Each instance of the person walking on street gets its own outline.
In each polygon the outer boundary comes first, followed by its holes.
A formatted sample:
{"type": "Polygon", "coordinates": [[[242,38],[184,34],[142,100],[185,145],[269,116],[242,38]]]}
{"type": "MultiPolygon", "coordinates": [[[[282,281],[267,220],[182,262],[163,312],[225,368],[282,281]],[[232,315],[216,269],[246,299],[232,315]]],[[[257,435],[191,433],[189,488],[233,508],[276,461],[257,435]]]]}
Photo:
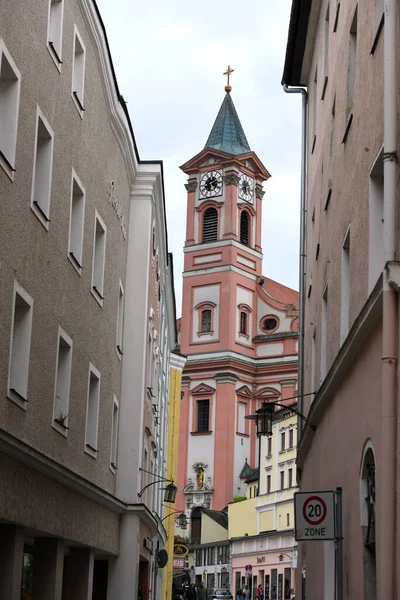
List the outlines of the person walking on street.
{"type": "Polygon", "coordinates": [[[187,591],[185,596],[186,600],[197,600],[197,593],[194,582],[192,583],[187,591]]]}
{"type": "Polygon", "coordinates": [[[246,585],[243,591],[243,600],[249,600],[249,589],[247,585],[246,585]]]}
{"type": "Polygon", "coordinates": [[[204,586],[204,582],[202,581],[201,580],[197,588],[197,600],[207,600],[207,591],[205,587],[204,586]]]}
{"type": "Polygon", "coordinates": [[[259,584],[256,591],[257,599],[258,600],[264,600],[264,594],[263,589],[261,584],[259,584]]]}

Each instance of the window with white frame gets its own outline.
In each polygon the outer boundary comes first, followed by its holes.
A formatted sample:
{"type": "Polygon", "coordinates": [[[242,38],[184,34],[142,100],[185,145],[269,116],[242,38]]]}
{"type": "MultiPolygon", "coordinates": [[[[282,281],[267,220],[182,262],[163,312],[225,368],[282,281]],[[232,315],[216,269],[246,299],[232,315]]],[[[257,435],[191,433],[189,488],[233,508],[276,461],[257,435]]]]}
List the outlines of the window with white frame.
{"type": "Polygon", "coordinates": [[[32,320],[33,308],[33,300],[21,286],[16,282],[14,282],[14,288],[12,320],[10,350],[8,385],[8,396],[19,404],[24,407],[28,394],[28,386],[29,364],[31,341],[32,320]]]}
{"type": "Polygon", "coordinates": [[[36,215],[45,227],[48,228],[50,207],[51,188],[53,153],[53,131],[39,108],[37,108],[37,117],[35,139],[35,146],[33,168],[32,190],[31,205],[36,215]]]}
{"type": "Polygon", "coordinates": [[[83,237],[84,231],[85,196],[85,191],[75,171],[72,171],[71,192],[70,221],[69,235],[68,256],[75,269],[81,274],[82,266],[83,237]]]}
{"type": "Polygon", "coordinates": [[[86,425],[85,446],[85,450],[95,458],[97,453],[98,423],[100,395],[100,373],[91,363],[89,366],[88,389],[86,425]]]}
{"type": "Polygon", "coordinates": [[[50,50],[50,53],[57,67],[60,68],[62,61],[62,41],[63,19],[64,0],[50,0],[49,5],[48,37],[48,46],[50,50]]]}
{"type": "Polygon", "coordinates": [[[55,423],[65,429],[68,427],[70,387],[72,358],[72,339],[59,326],[58,335],[58,344],[56,362],[56,372],[54,397],[53,418],[55,423]]]}
{"type": "Polygon", "coordinates": [[[15,161],[18,121],[21,79],[21,75],[14,61],[6,48],[2,39],[0,37],[0,164],[11,179],[15,170],[15,161]]]}
{"type": "Polygon", "coordinates": [[[84,110],[84,93],[85,71],[85,57],[86,51],[81,37],[76,27],[75,28],[74,35],[73,58],[72,94],[78,109],[81,115],[84,110]]]}
{"type": "Polygon", "coordinates": [[[104,299],[104,274],[105,260],[106,238],[106,226],[96,210],[95,215],[94,242],[93,255],[92,282],[92,290],[97,300],[101,303],[104,299]]]}
{"type": "Polygon", "coordinates": [[[285,451],[286,447],[286,432],[284,431],[282,432],[281,433],[281,451],[285,451]]]}
{"type": "Polygon", "coordinates": [[[112,431],[111,450],[110,463],[112,468],[116,470],[117,464],[117,456],[118,440],[119,418],[119,405],[118,401],[114,395],[113,405],[112,424],[112,431]]]}
{"type": "Polygon", "coordinates": [[[124,312],[124,290],[121,281],[119,281],[118,309],[117,316],[117,334],[116,345],[117,351],[121,356],[123,353],[123,334],[124,312]]]}

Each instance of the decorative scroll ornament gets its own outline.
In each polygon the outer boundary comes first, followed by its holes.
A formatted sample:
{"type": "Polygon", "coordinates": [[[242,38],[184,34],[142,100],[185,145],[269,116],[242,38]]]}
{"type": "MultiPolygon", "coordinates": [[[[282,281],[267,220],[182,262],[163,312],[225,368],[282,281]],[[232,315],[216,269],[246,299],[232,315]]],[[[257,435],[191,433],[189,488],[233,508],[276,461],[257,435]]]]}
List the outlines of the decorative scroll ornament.
{"type": "Polygon", "coordinates": [[[238,186],[240,179],[238,175],[234,174],[231,174],[224,176],[224,179],[225,185],[233,185],[231,184],[238,186]]]}
{"type": "Polygon", "coordinates": [[[185,187],[188,192],[195,192],[197,189],[198,184],[197,181],[192,181],[186,184],[185,183],[185,187]]]}
{"type": "Polygon", "coordinates": [[[262,199],[265,193],[262,189],[257,187],[256,190],[256,197],[262,199]]]}

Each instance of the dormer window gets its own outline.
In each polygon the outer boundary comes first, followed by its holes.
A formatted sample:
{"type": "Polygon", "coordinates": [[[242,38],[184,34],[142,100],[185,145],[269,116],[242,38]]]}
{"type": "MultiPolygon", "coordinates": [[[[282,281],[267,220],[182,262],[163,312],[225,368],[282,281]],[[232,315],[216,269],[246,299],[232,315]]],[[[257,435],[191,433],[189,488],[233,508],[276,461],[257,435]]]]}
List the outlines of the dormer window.
{"type": "Polygon", "coordinates": [[[217,241],[218,235],[218,211],[214,207],[210,207],[205,210],[203,220],[202,242],[207,243],[217,241]]]}
{"type": "Polygon", "coordinates": [[[206,309],[201,312],[201,331],[202,333],[211,332],[211,327],[212,313],[210,309],[206,309]]]}
{"type": "Polygon", "coordinates": [[[240,217],[240,242],[245,245],[249,246],[250,242],[250,220],[249,215],[247,211],[243,210],[240,217]]]}

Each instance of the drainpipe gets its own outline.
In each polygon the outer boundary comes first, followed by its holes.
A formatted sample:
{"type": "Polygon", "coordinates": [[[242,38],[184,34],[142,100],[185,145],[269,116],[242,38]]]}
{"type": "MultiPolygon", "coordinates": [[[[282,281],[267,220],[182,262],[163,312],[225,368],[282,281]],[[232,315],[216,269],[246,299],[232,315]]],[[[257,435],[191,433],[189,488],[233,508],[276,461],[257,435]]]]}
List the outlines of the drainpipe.
{"type": "MultiPolygon", "coordinates": [[[[381,454],[378,458],[377,473],[378,484],[377,493],[377,586],[379,599],[397,598],[396,583],[396,531],[399,527],[396,517],[396,464],[397,442],[396,428],[397,414],[397,299],[396,292],[388,285],[388,274],[386,268],[383,275],[382,387],[381,430],[381,454]]],[[[396,136],[397,118],[396,111],[397,105],[396,92],[396,33],[397,21],[396,8],[397,0],[385,0],[384,42],[384,228],[383,244],[385,264],[399,258],[396,249],[396,222],[397,141],[396,136]]]]}
{"type": "MultiPolygon", "coordinates": [[[[305,240],[306,210],[305,202],[306,188],[306,176],[305,172],[306,160],[307,102],[308,97],[306,89],[299,87],[293,87],[289,88],[285,82],[282,89],[287,93],[302,93],[302,126],[301,149],[301,185],[300,208],[300,238],[299,261],[299,325],[298,348],[298,411],[303,414],[304,374],[304,324],[305,302],[305,261],[306,257],[305,240]]],[[[302,419],[298,416],[297,423],[297,443],[301,436],[303,425],[302,419]]]]}

